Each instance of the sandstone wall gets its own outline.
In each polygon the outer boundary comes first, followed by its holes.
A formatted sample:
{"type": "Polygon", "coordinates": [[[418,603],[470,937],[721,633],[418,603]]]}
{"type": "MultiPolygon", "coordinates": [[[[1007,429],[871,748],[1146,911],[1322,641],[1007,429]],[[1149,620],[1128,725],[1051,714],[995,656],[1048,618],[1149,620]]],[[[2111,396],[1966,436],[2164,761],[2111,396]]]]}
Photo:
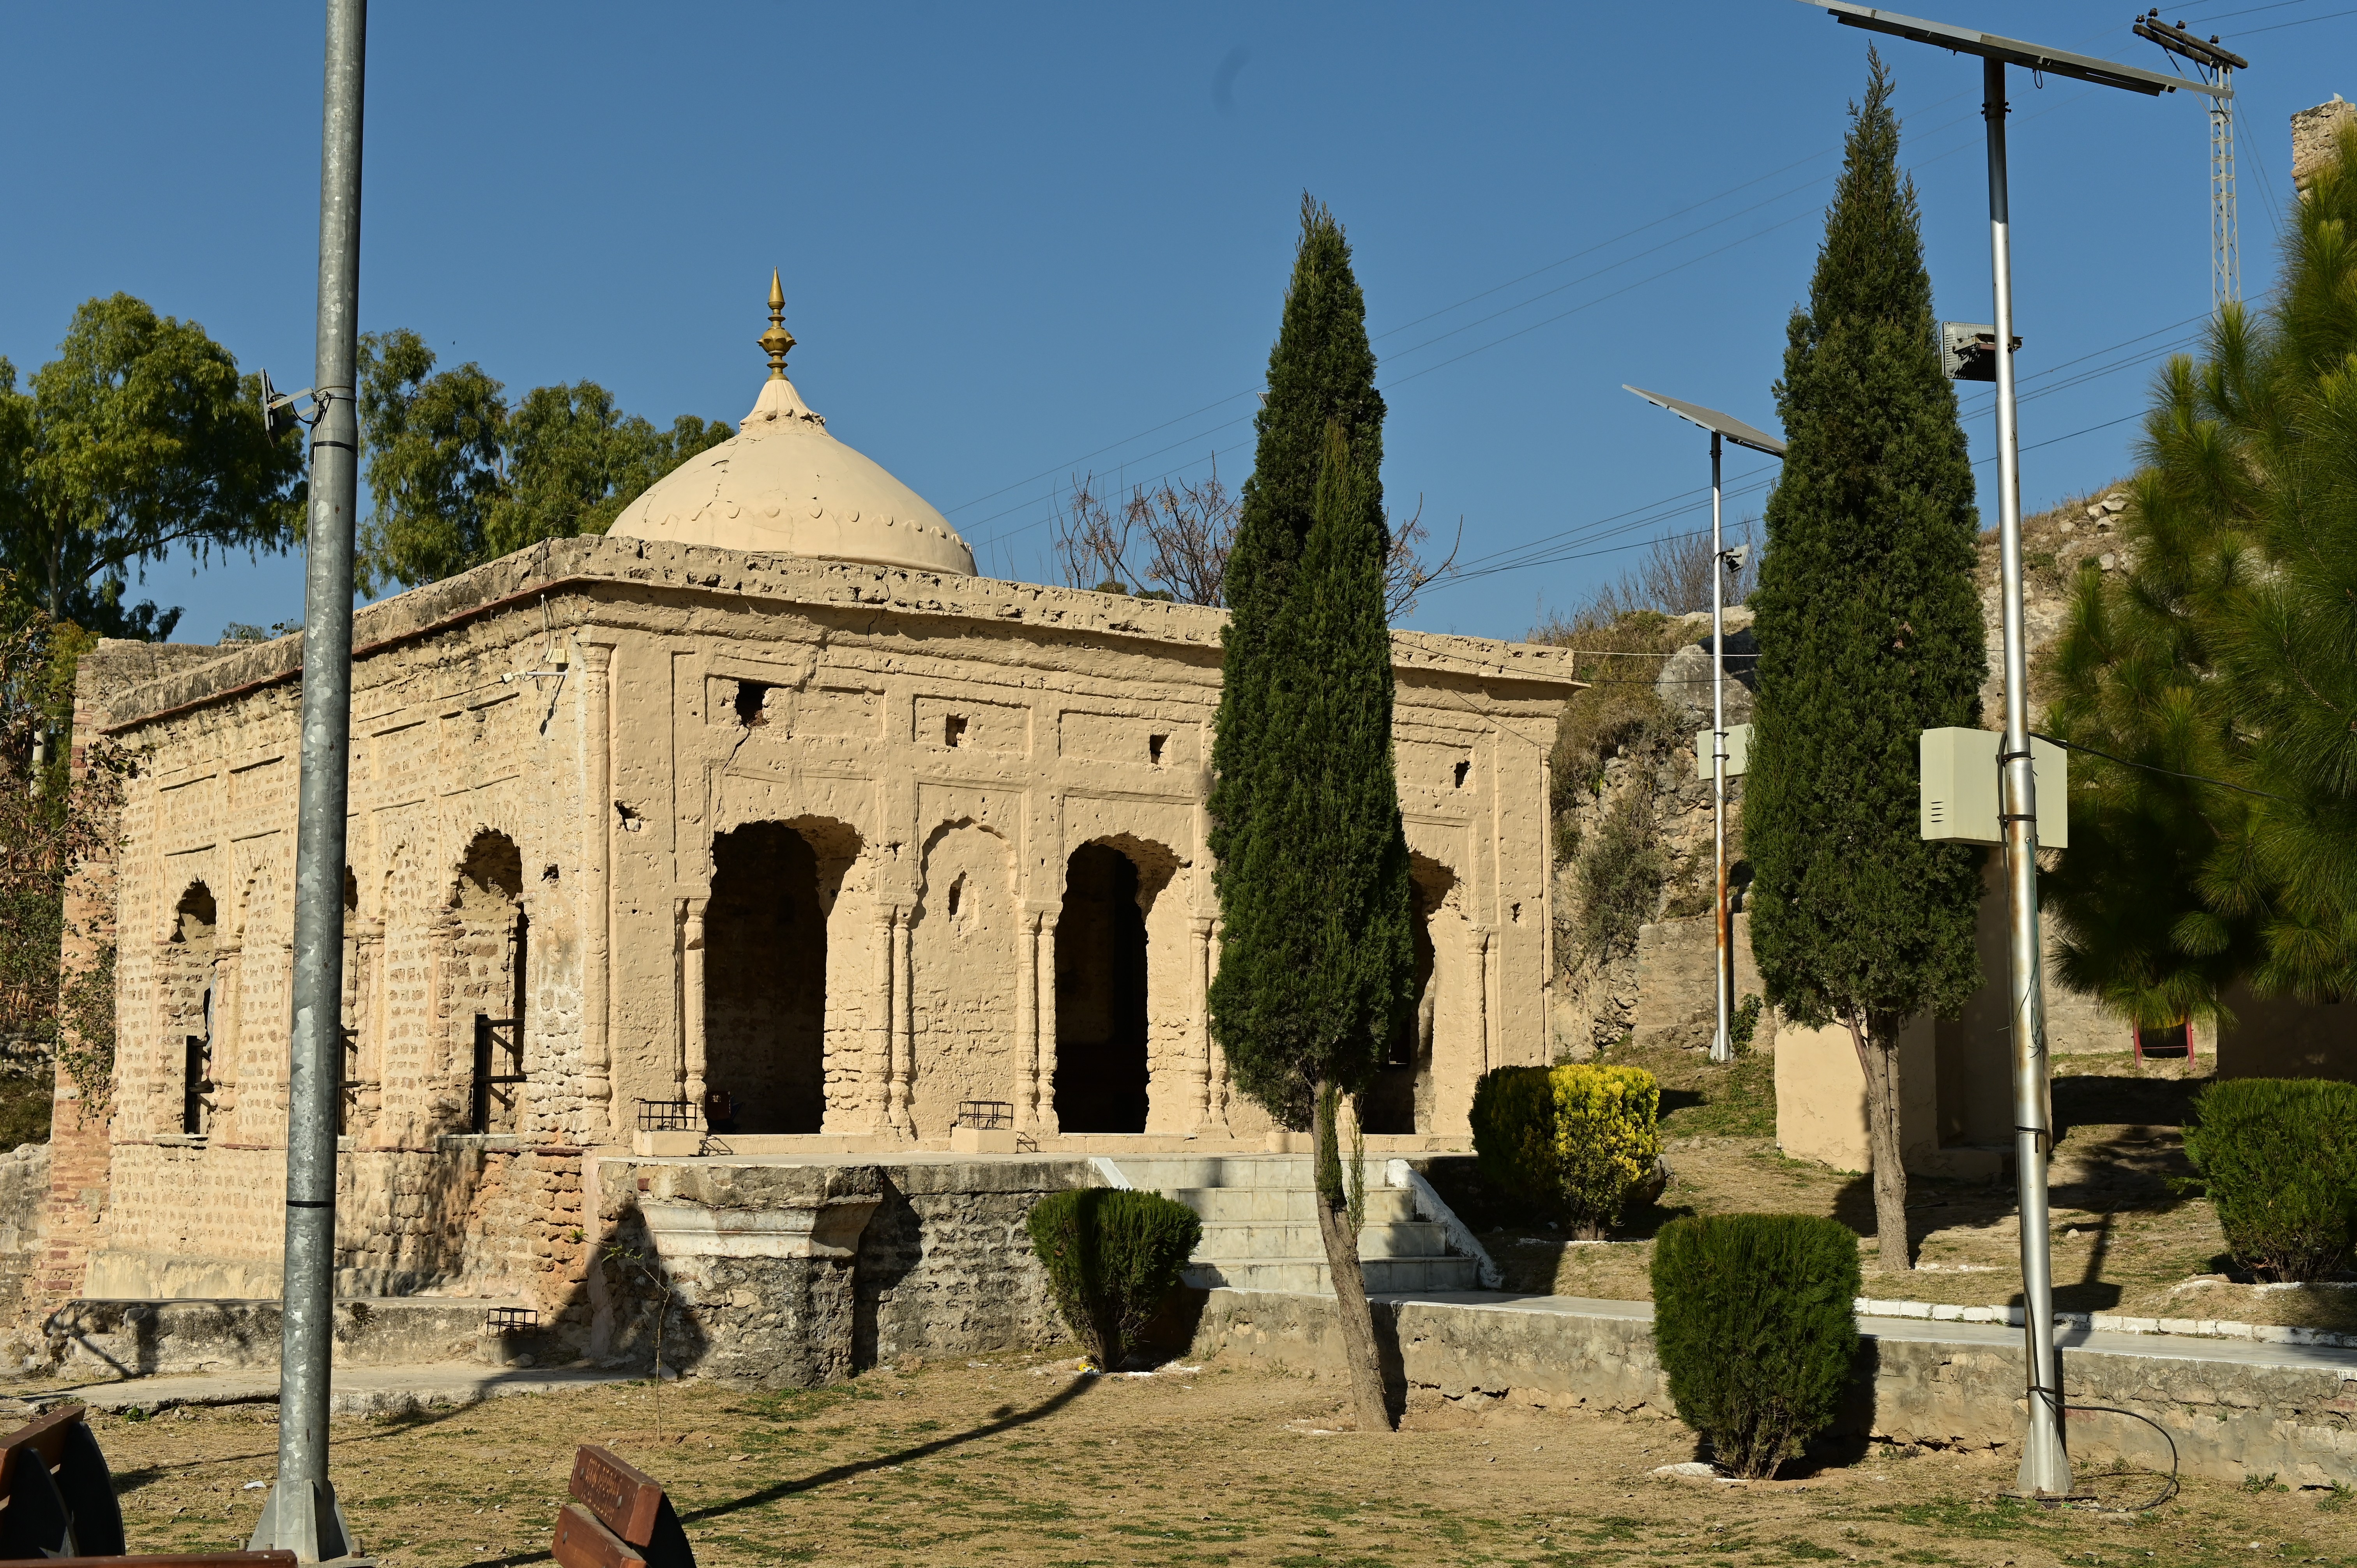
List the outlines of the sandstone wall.
{"type": "MultiPolygon", "coordinates": [[[[1106,843],[1137,866],[1146,940],[1150,1133],[1260,1143],[1266,1118],[1227,1090],[1201,1005],[1216,944],[1202,804],[1222,618],[1216,611],[1036,586],[624,540],[555,541],[359,612],[356,640],[346,961],[348,1191],[339,1262],[356,1289],[510,1293],[553,1302],[587,1278],[577,1151],[629,1139],[640,1101],[702,1100],[708,1079],[706,932],[716,835],[759,822],[791,826],[816,855],[824,889],[823,1132],[877,1146],[943,1144],[963,1100],[1012,1101],[1031,1140],[1053,1152],[1057,937],[1071,854],[1106,843]],[[520,1049],[523,1084],[493,1090],[488,1135],[469,1132],[479,1016],[520,1049]]],[[[84,1294],[83,1250],[97,1247],[107,1288],[137,1294],[271,1289],[280,1239],[298,687],[293,639],[226,651],[104,643],[83,665],[102,693],[76,731],[146,749],[125,803],[121,859],[85,897],[119,924],[118,1055],[111,1124],[85,1131],[61,1102],[48,1295],[84,1294]],[[210,1043],[210,1081],[195,1130],[184,1121],[188,1038],[210,1043]],[[210,908],[201,934],[179,911],[210,908]]],[[[1551,649],[1397,632],[1402,803],[1412,844],[1448,890],[1434,932],[1443,1006],[1421,1140],[1461,1143],[1473,1080],[1491,1064],[1543,1060],[1549,935],[1544,762],[1569,661],[1551,649]]]]}

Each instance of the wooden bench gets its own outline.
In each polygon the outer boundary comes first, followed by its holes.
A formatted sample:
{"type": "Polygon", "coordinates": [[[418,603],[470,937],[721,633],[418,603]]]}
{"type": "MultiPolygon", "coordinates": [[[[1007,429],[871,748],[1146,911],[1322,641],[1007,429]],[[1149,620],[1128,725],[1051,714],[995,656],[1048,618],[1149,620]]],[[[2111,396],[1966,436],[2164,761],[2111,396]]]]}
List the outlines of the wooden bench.
{"type": "Polygon", "coordinates": [[[120,1568],[295,1568],[296,1557],[291,1552],[124,1554],[124,1527],[109,1469],[86,1421],[84,1406],[67,1404],[0,1440],[0,1562],[39,1561],[58,1567],[108,1564],[120,1568]]]}
{"type": "Polygon", "coordinates": [[[694,1554],[676,1514],[659,1482],[599,1444],[581,1444],[567,1488],[573,1501],[560,1510],[552,1552],[560,1568],[694,1568],[694,1554]]]}

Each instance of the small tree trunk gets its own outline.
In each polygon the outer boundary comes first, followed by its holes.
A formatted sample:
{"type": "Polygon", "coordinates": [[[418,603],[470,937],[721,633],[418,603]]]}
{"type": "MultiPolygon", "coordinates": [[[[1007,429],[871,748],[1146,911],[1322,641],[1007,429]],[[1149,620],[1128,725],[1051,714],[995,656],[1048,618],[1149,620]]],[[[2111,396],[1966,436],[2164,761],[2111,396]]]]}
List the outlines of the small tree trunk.
{"type": "Polygon", "coordinates": [[[1329,1083],[1320,1082],[1314,1098],[1316,1196],[1314,1207],[1335,1295],[1345,1359],[1351,1381],[1359,1430],[1371,1433],[1393,1431],[1393,1422],[1384,1387],[1374,1327],[1358,1251],[1358,1237],[1350,1222],[1347,1188],[1342,1181],[1336,1123],[1339,1097],[1329,1083]]]}
{"type": "Polygon", "coordinates": [[[1880,1267],[1889,1273],[1912,1270],[1906,1217],[1907,1179],[1904,1168],[1900,1120],[1900,1078],[1897,1051],[1900,1021],[1893,1016],[1858,1012],[1844,1015],[1864,1069],[1870,1161],[1880,1267]]]}

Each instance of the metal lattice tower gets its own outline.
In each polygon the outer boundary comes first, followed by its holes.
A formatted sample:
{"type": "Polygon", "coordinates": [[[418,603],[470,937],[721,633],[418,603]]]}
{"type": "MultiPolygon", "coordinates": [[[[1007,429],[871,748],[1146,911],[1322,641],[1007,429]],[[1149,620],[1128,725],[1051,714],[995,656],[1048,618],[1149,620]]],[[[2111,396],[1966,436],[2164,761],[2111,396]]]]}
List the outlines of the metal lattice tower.
{"type": "Polygon", "coordinates": [[[2158,45],[2171,56],[2191,63],[2200,78],[2222,90],[2209,107],[2211,196],[2212,287],[2213,312],[2242,300],[2233,118],[2233,72],[2247,68],[2247,60],[2221,47],[2215,35],[2205,42],[2186,32],[2181,22],[2173,26],[2159,21],[2157,7],[2133,23],[2132,32],[2158,45]]]}
{"type": "MultiPolygon", "coordinates": [[[[2241,296],[2232,101],[2228,98],[2214,101],[2210,108],[2212,266],[2212,281],[2213,311],[2228,304],[2239,304],[2241,296]]],[[[2232,92],[2233,68],[2221,66],[2218,84],[2232,92]]]]}

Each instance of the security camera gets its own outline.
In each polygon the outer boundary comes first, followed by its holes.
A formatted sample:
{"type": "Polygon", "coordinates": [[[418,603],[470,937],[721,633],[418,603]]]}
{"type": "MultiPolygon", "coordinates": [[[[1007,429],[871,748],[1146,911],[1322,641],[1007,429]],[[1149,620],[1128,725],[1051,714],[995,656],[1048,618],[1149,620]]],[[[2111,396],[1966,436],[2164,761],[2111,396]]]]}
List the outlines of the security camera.
{"type": "Polygon", "coordinates": [[[1749,550],[1749,545],[1737,545],[1727,549],[1721,553],[1726,568],[1730,572],[1738,573],[1743,570],[1748,561],[1749,550]]]}

